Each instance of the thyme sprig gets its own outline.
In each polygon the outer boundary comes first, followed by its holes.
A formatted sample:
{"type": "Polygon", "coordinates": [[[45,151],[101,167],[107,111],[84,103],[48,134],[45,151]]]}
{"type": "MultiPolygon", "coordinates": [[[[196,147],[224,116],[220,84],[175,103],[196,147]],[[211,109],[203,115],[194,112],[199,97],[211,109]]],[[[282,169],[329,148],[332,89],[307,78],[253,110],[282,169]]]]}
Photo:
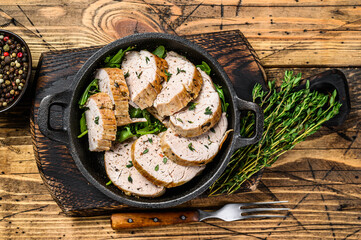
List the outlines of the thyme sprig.
{"type": "MultiPolygon", "coordinates": [[[[318,130],[322,124],[338,114],[341,104],[336,101],[336,89],[332,94],[326,95],[315,91],[311,91],[309,81],[306,82],[304,89],[296,90],[295,88],[299,86],[301,82],[301,74],[294,75],[292,71],[287,71],[278,92],[275,81],[268,82],[269,91],[264,91],[261,86],[257,84],[253,90],[253,102],[257,102],[264,110],[264,131],[261,140],[256,144],[238,149],[233,155],[225,171],[217,181],[210,187],[210,195],[228,194],[232,194],[240,188],[242,183],[263,168],[271,166],[281,155],[290,150],[298,143],[303,141],[318,130]]],[[[251,137],[254,133],[255,118],[253,114],[249,113],[241,120],[241,135],[245,137],[251,137]]]]}

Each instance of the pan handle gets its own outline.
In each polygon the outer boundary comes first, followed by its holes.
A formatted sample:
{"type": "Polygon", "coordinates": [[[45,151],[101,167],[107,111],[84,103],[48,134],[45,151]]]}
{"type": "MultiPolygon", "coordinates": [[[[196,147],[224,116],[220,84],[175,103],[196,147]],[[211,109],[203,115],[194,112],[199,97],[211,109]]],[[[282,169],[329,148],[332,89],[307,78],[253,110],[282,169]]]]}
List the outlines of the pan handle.
{"type": "Polygon", "coordinates": [[[263,133],[264,117],[263,111],[261,107],[255,103],[243,100],[237,97],[235,99],[237,104],[236,109],[237,109],[236,114],[236,120],[235,133],[236,135],[234,149],[238,149],[245,146],[253,144],[257,142],[261,139],[263,133]],[[240,111],[242,110],[246,110],[253,111],[255,114],[255,120],[256,118],[255,127],[255,133],[253,137],[249,138],[245,138],[240,135],[240,111]]]}
{"type": "Polygon", "coordinates": [[[51,139],[62,143],[67,145],[68,143],[67,127],[64,124],[67,114],[69,108],[69,104],[71,96],[71,92],[65,91],[63,92],[57,93],[53,95],[48,95],[41,100],[38,112],[37,120],[39,128],[43,135],[51,139]],[[52,120],[50,114],[50,109],[53,105],[57,105],[63,107],[62,129],[55,129],[51,127],[50,122],[52,120]]]}

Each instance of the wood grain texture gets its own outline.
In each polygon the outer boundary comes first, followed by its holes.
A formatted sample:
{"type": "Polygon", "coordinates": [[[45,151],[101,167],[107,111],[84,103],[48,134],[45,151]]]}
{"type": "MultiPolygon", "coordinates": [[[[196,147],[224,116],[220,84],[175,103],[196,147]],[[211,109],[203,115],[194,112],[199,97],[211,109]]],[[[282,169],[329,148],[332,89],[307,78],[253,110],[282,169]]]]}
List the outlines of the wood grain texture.
{"type": "Polygon", "coordinates": [[[63,215],[44,185],[36,167],[29,125],[31,95],[10,112],[0,114],[0,239],[213,239],[361,239],[360,193],[361,189],[360,142],[361,70],[360,31],[361,7],[358,0],[264,0],[232,0],[160,1],[140,0],[136,1],[40,0],[29,1],[13,0],[0,0],[0,27],[20,34],[29,44],[33,55],[35,68],[41,52],[103,45],[113,40],[117,22],[131,21],[130,28],[121,31],[120,35],[138,31],[135,23],[142,22],[141,31],[162,31],[177,34],[190,34],[212,32],[221,30],[241,30],[248,39],[259,56],[269,79],[281,78],[285,70],[292,69],[308,77],[332,67],[341,68],[349,80],[352,110],[345,125],[335,128],[323,128],[316,134],[279,159],[275,166],[265,171],[257,191],[221,197],[215,202],[211,199],[200,198],[191,202],[187,206],[198,205],[207,208],[214,208],[228,202],[243,202],[277,200],[289,200],[290,216],[285,219],[255,219],[230,223],[214,220],[191,224],[119,231],[113,231],[110,226],[109,216],[89,217],[68,217],[63,215]]]}
{"type": "MultiPolygon", "coordinates": [[[[244,202],[278,200],[290,200],[284,206],[292,209],[287,219],[255,219],[236,222],[224,222],[217,220],[208,220],[204,222],[183,225],[133,229],[122,231],[113,231],[110,226],[109,215],[94,217],[68,217],[60,213],[60,210],[43,184],[37,169],[30,140],[29,127],[20,127],[26,124],[22,114],[17,110],[0,117],[2,123],[6,126],[15,119],[19,119],[14,127],[1,127],[0,142],[0,164],[1,168],[0,179],[0,228],[2,233],[0,239],[22,238],[27,239],[53,239],[57,238],[74,239],[108,239],[112,238],[137,239],[361,239],[361,217],[360,213],[361,199],[361,165],[359,133],[361,116],[360,109],[360,83],[361,69],[353,68],[342,68],[349,81],[351,99],[353,108],[348,119],[344,125],[333,129],[324,128],[278,160],[275,165],[264,172],[262,180],[257,191],[219,197],[216,202],[211,198],[199,198],[188,203],[185,207],[198,206],[211,210],[229,202],[244,202]],[[354,155],[355,161],[350,161],[354,155]]],[[[269,79],[280,79],[287,68],[273,68],[265,70],[269,79]]],[[[327,70],[317,68],[297,68],[294,72],[302,72],[305,78],[327,70]]],[[[29,103],[20,107],[29,108],[29,103]]]]}
{"type": "MultiPolygon", "coordinates": [[[[66,146],[62,145],[43,136],[38,128],[37,121],[37,117],[39,105],[44,96],[67,90],[71,82],[73,77],[84,62],[99,48],[95,47],[44,53],[39,64],[36,92],[32,108],[31,129],[34,145],[34,150],[40,173],[46,185],[49,189],[54,199],[66,214],[71,215],[98,215],[106,212],[130,208],[107,197],[100,192],[85,179],[77,168],[66,146]]],[[[239,92],[246,92],[240,88],[250,89],[248,98],[251,98],[251,90],[253,85],[257,82],[263,84],[265,83],[263,68],[256,61],[257,57],[252,54],[253,51],[241,33],[237,31],[223,32],[208,34],[186,36],[186,38],[198,44],[210,52],[225,69],[234,85],[239,92]],[[252,86],[246,86],[248,83],[252,86]],[[223,57],[227,54],[227,58],[223,57]]],[[[243,186],[241,191],[247,191],[256,189],[261,172],[243,186]]],[[[51,118],[56,121],[49,122],[51,126],[59,126],[61,129],[61,121],[57,122],[56,119],[62,119],[61,109],[59,109],[60,116],[51,118]]]]}
{"type": "Polygon", "coordinates": [[[118,1],[104,0],[100,1],[64,0],[61,5],[56,1],[44,1],[46,0],[9,2],[3,0],[1,5],[0,26],[13,31],[22,35],[31,46],[35,61],[43,51],[58,50],[95,45],[104,45],[119,37],[128,35],[134,32],[159,31],[182,35],[220,31],[239,30],[243,32],[260,56],[261,62],[265,67],[294,66],[335,66],[339,67],[360,66],[361,59],[360,48],[361,7],[360,3],[354,0],[302,0],[298,1],[276,0],[263,1],[249,0],[216,1],[212,0],[185,2],[187,1],[151,1],[147,0],[131,1],[118,1]],[[355,61],[348,61],[350,57],[355,61]]]}

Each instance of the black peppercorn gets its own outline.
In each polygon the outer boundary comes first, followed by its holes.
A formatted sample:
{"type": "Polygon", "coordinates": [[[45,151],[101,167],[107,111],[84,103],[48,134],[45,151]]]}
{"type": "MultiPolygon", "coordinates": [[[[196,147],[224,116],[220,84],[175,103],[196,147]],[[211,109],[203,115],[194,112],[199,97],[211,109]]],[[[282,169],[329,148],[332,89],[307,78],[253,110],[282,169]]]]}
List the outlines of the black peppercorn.
{"type": "Polygon", "coordinates": [[[11,60],[10,56],[7,56],[4,58],[5,64],[9,64],[11,61],[11,60]]]}

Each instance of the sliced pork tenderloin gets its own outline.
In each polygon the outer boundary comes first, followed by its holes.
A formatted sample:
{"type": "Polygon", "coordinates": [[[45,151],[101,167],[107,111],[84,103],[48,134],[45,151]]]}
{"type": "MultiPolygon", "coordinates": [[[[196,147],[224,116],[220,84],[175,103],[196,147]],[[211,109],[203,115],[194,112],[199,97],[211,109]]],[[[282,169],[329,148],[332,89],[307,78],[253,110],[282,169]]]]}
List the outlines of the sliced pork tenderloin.
{"type": "Polygon", "coordinates": [[[117,123],[117,126],[121,126],[136,122],[146,122],[146,119],[142,118],[138,118],[132,119],[129,115],[129,92],[128,87],[124,78],[124,74],[122,70],[118,68],[102,68],[97,70],[95,78],[99,79],[99,88],[101,92],[107,93],[110,97],[112,101],[114,107],[114,111],[117,123]]]}
{"type": "Polygon", "coordinates": [[[189,102],[198,97],[203,81],[200,73],[194,65],[188,60],[184,57],[172,51],[167,53],[167,55],[165,59],[168,63],[168,73],[171,75],[168,81],[169,82],[165,82],[162,90],[155,100],[153,104],[157,111],[160,116],[162,117],[171,115],[185,107],[189,102]]]}
{"type": "Polygon", "coordinates": [[[227,131],[227,126],[228,124],[225,112],[223,113],[221,118],[219,122],[212,128],[207,132],[197,137],[189,138],[178,136],[180,135],[176,133],[169,127],[161,139],[161,146],[164,153],[167,157],[178,164],[186,166],[198,166],[203,165],[209,162],[216,156],[228,134],[231,130],[227,131]]]}
{"type": "Polygon", "coordinates": [[[105,166],[106,172],[109,178],[115,186],[122,190],[125,194],[138,196],[145,197],[157,197],[161,195],[165,192],[165,188],[155,185],[142,176],[134,166],[133,167],[131,156],[131,146],[135,140],[134,139],[119,143],[115,143],[110,150],[105,152],[104,157],[105,166]]]}
{"type": "Polygon", "coordinates": [[[198,175],[204,170],[206,166],[183,166],[173,162],[174,161],[168,160],[167,163],[169,164],[168,169],[169,174],[172,178],[172,183],[166,186],[169,188],[179,186],[184,184],[188,182],[198,175]]]}
{"type": "Polygon", "coordinates": [[[192,167],[182,166],[177,164],[165,157],[161,149],[160,142],[160,137],[153,134],[143,135],[143,136],[136,140],[132,146],[132,161],[134,165],[142,175],[150,181],[157,185],[164,186],[168,188],[178,186],[190,180],[205,168],[203,167],[192,167]]]}
{"type": "Polygon", "coordinates": [[[203,84],[200,92],[198,98],[188,104],[188,107],[176,113],[170,117],[170,126],[174,132],[184,137],[195,137],[200,135],[206,132],[216,124],[220,120],[222,113],[221,102],[218,94],[216,90],[210,77],[202,70],[198,69],[203,79],[203,84]]]}
{"type": "Polygon", "coordinates": [[[117,128],[116,121],[113,109],[113,104],[108,94],[104,93],[98,93],[89,97],[85,105],[86,108],[85,115],[88,132],[89,148],[90,151],[104,151],[109,150],[111,146],[111,142],[116,139],[116,130],[117,128]]]}
{"type": "Polygon", "coordinates": [[[121,65],[122,69],[125,74],[126,78],[125,78],[129,89],[131,102],[133,102],[142,109],[152,106],[155,99],[162,89],[162,83],[167,77],[165,73],[168,67],[168,65],[166,61],[151,53],[145,50],[141,50],[140,52],[134,51],[127,52],[121,65]]]}

